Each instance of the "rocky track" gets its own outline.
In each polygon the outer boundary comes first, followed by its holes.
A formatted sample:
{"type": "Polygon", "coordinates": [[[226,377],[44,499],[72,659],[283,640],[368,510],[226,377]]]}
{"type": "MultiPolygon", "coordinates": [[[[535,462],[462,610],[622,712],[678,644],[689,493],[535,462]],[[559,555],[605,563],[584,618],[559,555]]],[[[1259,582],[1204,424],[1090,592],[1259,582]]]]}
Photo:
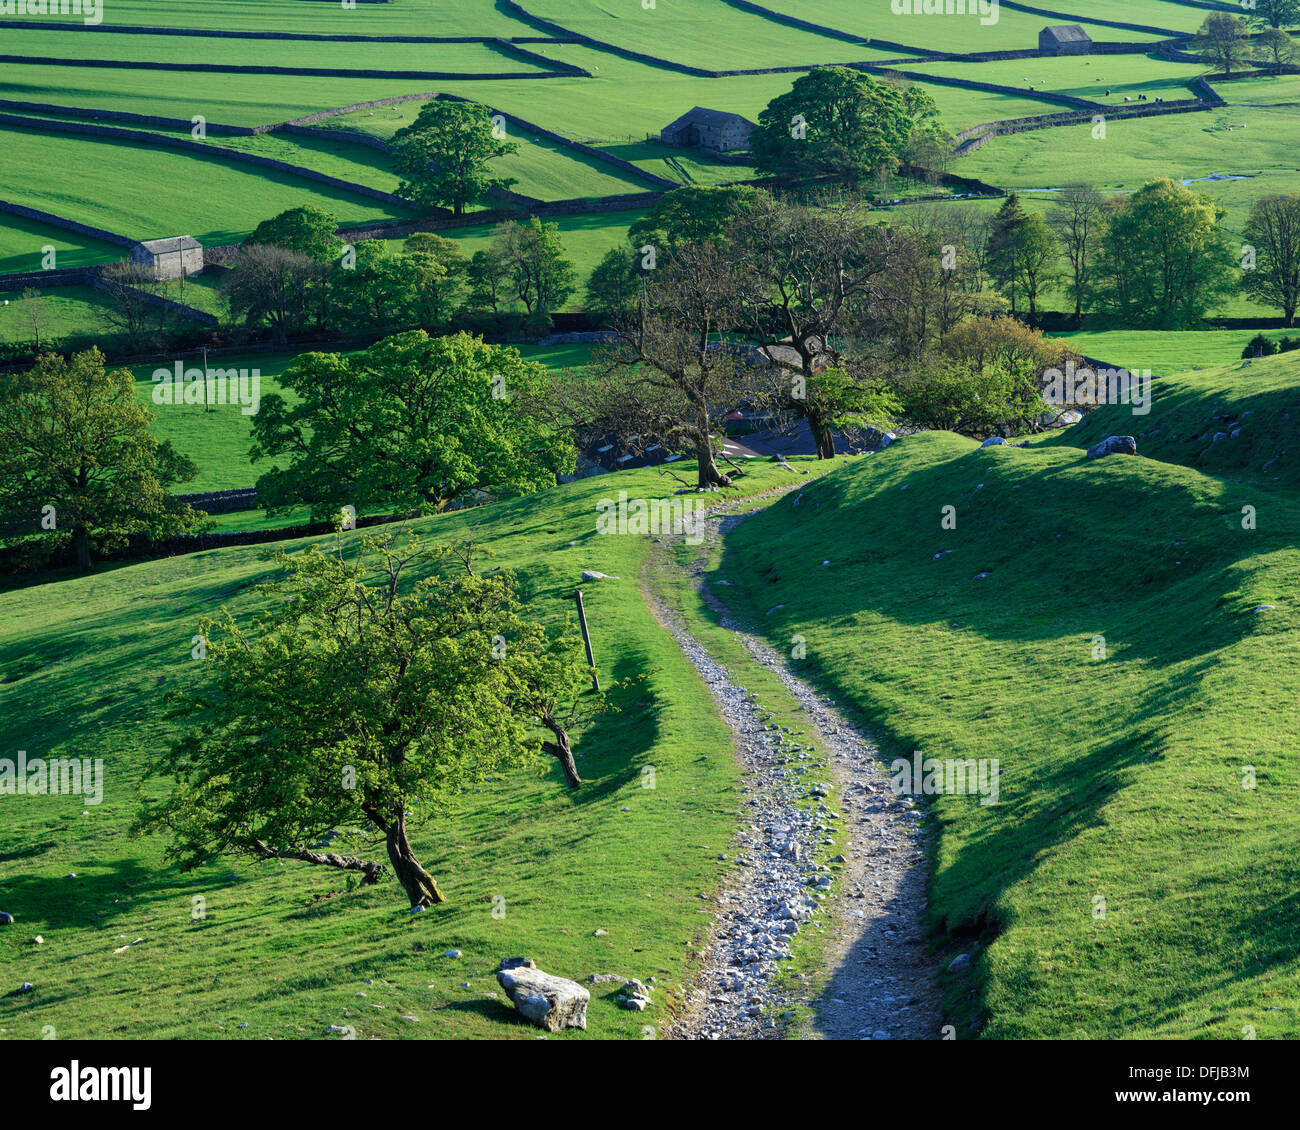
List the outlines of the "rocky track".
{"type": "MultiPolygon", "coordinates": [[[[941,1036],[937,968],[924,947],[925,874],[921,817],[909,798],[897,798],[872,744],[825,698],[792,672],[784,657],[741,625],[703,576],[702,556],[680,576],[680,583],[693,583],[754,659],[777,676],[807,716],[815,747],[770,723],[771,711],[744,687],[743,672],[733,672],[711,657],[678,615],[648,590],[646,601],[709,686],[721,714],[735,734],[737,754],[744,769],[744,811],[732,852],[735,865],[719,892],[709,942],[683,1012],[664,1028],[665,1037],[683,1039],[770,1039],[784,1036],[784,1018],[796,1005],[811,1004],[816,1015],[808,1036],[831,1039],[936,1039],[941,1036]],[[816,994],[810,980],[776,979],[795,935],[806,929],[822,929],[827,973],[816,994]],[[843,853],[827,860],[835,825],[847,825],[843,853]]],[[[709,522],[709,541],[723,536],[743,517],[715,515],[709,522]]]]}

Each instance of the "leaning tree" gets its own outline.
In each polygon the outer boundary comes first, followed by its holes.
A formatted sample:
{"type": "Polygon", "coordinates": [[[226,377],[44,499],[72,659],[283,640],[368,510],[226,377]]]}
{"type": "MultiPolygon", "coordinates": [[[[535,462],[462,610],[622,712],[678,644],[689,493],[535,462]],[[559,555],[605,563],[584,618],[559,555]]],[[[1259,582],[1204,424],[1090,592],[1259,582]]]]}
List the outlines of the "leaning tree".
{"type": "Polygon", "coordinates": [[[170,833],[169,858],[190,869],[223,854],[308,862],[361,873],[363,885],[376,882],[388,869],[364,855],[344,854],[321,842],[331,830],[346,829],[355,844],[385,845],[388,861],[414,909],[446,900],[436,881],[418,859],[410,838],[416,828],[448,822],[454,798],[502,771],[524,771],[544,753],[556,753],[571,784],[577,776],[566,726],[586,674],[578,641],[568,627],[554,633],[525,613],[511,573],[478,574],[469,547],[425,549],[412,531],[403,544],[359,534],[362,551],[348,562],[314,547],[296,555],[280,554],[285,576],[264,587],[273,599],[269,609],[241,624],[227,610],[201,624],[202,653],[215,678],[179,707],[191,728],[163,757],[158,770],[176,780],[168,796],[145,801],[133,830],[170,833]]]}

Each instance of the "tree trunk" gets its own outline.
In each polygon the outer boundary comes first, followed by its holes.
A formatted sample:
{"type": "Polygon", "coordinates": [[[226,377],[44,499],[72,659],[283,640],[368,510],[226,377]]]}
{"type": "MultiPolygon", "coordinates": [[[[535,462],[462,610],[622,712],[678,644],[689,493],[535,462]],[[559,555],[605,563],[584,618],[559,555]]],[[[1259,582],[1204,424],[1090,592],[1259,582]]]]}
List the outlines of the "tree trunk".
{"type": "Polygon", "coordinates": [[[729,477],[718,469],[709,441],[707,439],[701,444],[697,444],[698,477],[697,481],[699,489],[708,489],[712,487],[728,487],[732,485],[729,477]]]}
{"type": "Polygon", "coordinates": [[[406,892],[412,907],[427,906],[446,901],[446,898],[438,888],[435,880],[423,867],[415,856],[406,835],[405,818],[401,815],[389,825],[386,834],[386,844],[389,858],[396,876],[406,892]]]}
{"type": "Polygon", "coordinates": [[[568,785],[572,788],[582,785],[582,780],[578,772],[572,751],[568,733],[555,718],[543,716],[542,721],[555,737],[555,741],[543,741],[542,746],[543,750],[557,759],[562,767],[568,785]]]}
{"type": "Polygon", "coordinates": [[[73,531],[73,539],[78,569],[83,573],[91,571],[91,565],[89,533],[85,527],[79,527],[73,531]]]}
{"type": "Polygon", "coordinates": [[[827,459],[834,458],[836,453],[833,433],[825,416],[819,412],[808,414],[807,419],[816,445],[818,459],[827,459]]]}

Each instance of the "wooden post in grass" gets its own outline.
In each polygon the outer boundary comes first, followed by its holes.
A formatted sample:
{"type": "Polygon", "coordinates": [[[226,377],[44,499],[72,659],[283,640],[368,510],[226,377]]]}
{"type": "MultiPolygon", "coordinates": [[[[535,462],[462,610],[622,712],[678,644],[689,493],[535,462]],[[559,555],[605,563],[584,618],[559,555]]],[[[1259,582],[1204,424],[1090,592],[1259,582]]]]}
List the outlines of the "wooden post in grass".
{"type": "Polygon", "coordinates": [[[573,598],[576,602],[580,627],[585,647],[587,660],[592,671],[592,679],[593,691],[599,695],[600,688],[588,626],[585,614],[582,592],[577,589],[573,598]]]}

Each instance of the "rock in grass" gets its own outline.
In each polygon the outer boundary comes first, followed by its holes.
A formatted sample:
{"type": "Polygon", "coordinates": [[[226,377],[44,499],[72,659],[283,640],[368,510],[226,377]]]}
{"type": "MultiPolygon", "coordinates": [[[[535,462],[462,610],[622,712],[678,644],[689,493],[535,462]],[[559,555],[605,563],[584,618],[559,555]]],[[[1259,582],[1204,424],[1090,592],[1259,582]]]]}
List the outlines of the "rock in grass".
{"type": "Polygon", "coordinates": [[[947,967],[948,973],[957,973],[962,972],[970,968],[971,964],[971,955],[964,953],[958,955],[951,961],[947,967]]]}
{"type": "Polygon", "coordinates": [[[1112,454],[1123,454],[1136,456],[1138,452],[1135,438],[1131,436],[1110,436],[1087,449],[1087,459],[1094,459],[1099,458],[1112,454]]]}
{"type": "Polygon", "coordinates": [[[617,577],[605,574],[601,572],[593,570],[587,570],[582,573],[582,580],[586,582],[591,582],[606,579],[621,579],[617,577]]]}
{"type": "Polygon", "coordinates": [[[524,957],[510,957],[502,959],[500,966],[500,970],[508,970],[522,968],[532,969],[536,968],[535,963],[532,959],[524,957]]]}
{"type": "Polygon", "coordinates": [[[981,449],[993,446],[1006,445],[1006,440],[1002,437],[989,437],[981,443],[981,449]]]}
{"type": "Polygon", "coordinates": [[[0,925],[6,925],[13,924],[14,918],[12,914],[0,911],[0,925]]]}
{"type": "Polygon", "coordinates": [[[586,1016],[590,995],[587,990],[575,982],[545,973],[538,969],[516,968],[497,972],[497,980],[520,1015],[535,1025],[551,1032],[557,1032],[567,1027],[587,1028],[586,1016]]]}

